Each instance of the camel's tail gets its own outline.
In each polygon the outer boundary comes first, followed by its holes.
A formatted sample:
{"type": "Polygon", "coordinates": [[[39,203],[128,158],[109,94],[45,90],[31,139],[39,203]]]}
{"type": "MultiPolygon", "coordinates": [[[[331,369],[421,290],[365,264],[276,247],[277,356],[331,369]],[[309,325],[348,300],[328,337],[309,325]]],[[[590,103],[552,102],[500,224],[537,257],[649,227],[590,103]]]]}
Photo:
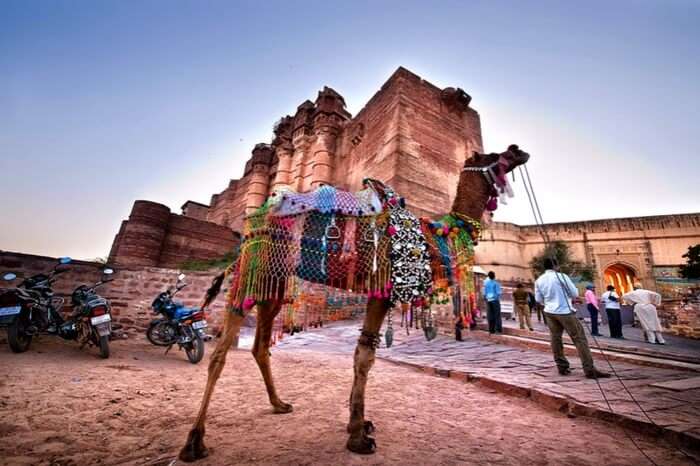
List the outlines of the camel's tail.
{"type": "Polygon", "coordinates": [[[220,292],[222,288],[223,284],[225,280],[230,274],[234,265],[232,264],[218,275],[212,280],[212,284],[205,294],[204,300],[200,308],[204,311],[214,301],[220,292]]]}
{"type": "Polygon", "coordinates": [[[218,295],[221,290],[226,274],[226,270],[218,275],[212,280],[212,284],[206,292],[201,308],[203,310],[207,308],[214,300],[218,295]]]}

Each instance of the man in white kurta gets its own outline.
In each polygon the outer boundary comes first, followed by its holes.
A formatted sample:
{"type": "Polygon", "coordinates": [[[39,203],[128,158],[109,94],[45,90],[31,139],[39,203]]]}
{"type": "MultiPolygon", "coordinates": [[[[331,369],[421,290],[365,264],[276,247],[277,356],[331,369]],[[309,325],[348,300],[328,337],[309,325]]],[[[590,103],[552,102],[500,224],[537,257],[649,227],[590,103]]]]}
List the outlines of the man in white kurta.
{"type": "Polygon", "coordinates": [[[643,329],[646,333],[648,342],[651,343],[665,344],[661,331],[662,331],[661,325],[659,320],[656,306],[661,305],[661,295],[655,292],[643,289],[636,285],[634,291],[624,294],[622,298],[625,302],[634,304],[634,311],[643,329]]]}

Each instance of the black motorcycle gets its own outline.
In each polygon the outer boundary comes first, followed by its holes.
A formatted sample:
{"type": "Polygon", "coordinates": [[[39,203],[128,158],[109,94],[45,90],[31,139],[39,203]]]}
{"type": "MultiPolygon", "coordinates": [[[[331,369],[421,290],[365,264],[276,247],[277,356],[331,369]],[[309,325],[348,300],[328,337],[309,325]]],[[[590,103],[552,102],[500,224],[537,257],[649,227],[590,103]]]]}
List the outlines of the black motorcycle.
{"type": "Polygon", "coordinates": [[[64,338],[77,340],[81,345],[81,349],[86,345],[98,347],[102,358],[108,358],[110,354],[109,342],[112,331],[111,306],[108,300],[96,294],[96,289],[100,286],[111,281],[108,277],[113,273],[113,269],[107,268],[103,270],[103,278],[94,285],[81,285],[74,290],[71,296],[73,312],[69,320],[59,328],[59,335],[64,338]]]}
{"type": "MultiPolygon", "coordinates": [[[[53,270],[46,274],[39,274],[26,279],[15,288],[6,291],[0,297],[0,326],[7,326],[8,342],[13,352],[20,353],[27,350],[34,336],[42,334],[57,335],[68,340],[75,340],[81,343],[81,348],[88,344],[99,346],[101,358],[109,358],[109,337],[111,333],[111,309],[108,301],[95,293],[95,288],[109,281],[107,277],[114,272],[109,268],[103,269],[103,279],[93,286],[80,285],[72,294],[73,313],[66,321],[60,311],[65,301],[60,297],[55,297],[51,287],[57,275],[66,271],[61,265],[70,264],[71,258],[61,258],[53,270]]],[[[6,273],[2,278],[10,282],[18,277],[13,273],[6,273]]]]}
{"type": "Polygon", "coordinates": [[[204,340],[208,336],[203,332],[207,325],[203,311],[197,308],[187,308],[180,302],[173,301],[173,297],[187,285],[183,282],[185,275],[181,273],[174,288],[170,287],[165,291],[159,294],[152,304],[153,312],[164,317],[152,320],[146,334],[148,341],[157,346],[167,346],[166,355],[173,345],[177,344],[179,348],[185,350],[188,360],[195,365],[204,357],[204,340]]]}
{"type": "MultiPolygon", "coordinates": [[[[8,341],[11,350],[16,353],[25,352],[29,347],[34,336],[41,334],[56,334],[64,320],[59,312],[64,302],[63,298],[55,297],[52,289],[52,285],[57,275],[66,271],[66,267],[60,267],[70,263],[71,259],[67,257],[59,258],[58,264],[48,273],[38,274],[25,279],[17,286],[6,291],[0,295],[0,327],[7,327],[8,341]]],[[[5,273],[2,278],[9,283],[17,278],[16,273],[5,273]]]]}

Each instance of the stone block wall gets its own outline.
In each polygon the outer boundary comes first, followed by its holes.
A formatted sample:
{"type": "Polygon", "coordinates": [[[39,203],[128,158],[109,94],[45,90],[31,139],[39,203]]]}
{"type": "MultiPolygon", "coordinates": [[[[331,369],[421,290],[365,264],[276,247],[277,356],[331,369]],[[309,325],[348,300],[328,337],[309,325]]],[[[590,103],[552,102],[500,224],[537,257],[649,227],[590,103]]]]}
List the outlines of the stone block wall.
{"type": "Polygon", "coordinates": [[[663,326],[669,330],[673,334],[689,338],[700,339],[700,302],[675,299],[673,300],[665,300],[658,310],[659,316],[663,326]]]}
{"type": "MultiPolygon", "coordinates": [[[[145,337],[145,330],[149,322],[156,317],[150,308],[151,303],[160,292],[175,284],[180,271],[175,269],[131,266],[132,267],[114,267],[113,280],[97,289],[100,295],[110,300],[114,322],[122,325],[126,333],[131,337],[145,337]]],[[[70,312],[70,295],[76,287],[82,284],[94,284],[100,280],[105,265],[93,262],[81,261],[74,261],[65,267],[68,271],[58,276],[53,288],[57,296],[65,299],[64,311],[70,312]]],[[[22,278],[49,271],[58,263],[56,258],[8,252],[0,252],[0,274],[11,271],[17,273],[19,278],[11,283],[0,281],[0,289],[8,288],[20,283],[22,278]]],[[[200,306],[205,293],[218,271],[210,272],[187,272],[185,282],[189,285],[176,295],[178,300],[189,306],[200,306]]],[[[210,308],[207,318],[211,328],[210,333],[216,333],[223,319],[225,300],[223,291],[210,308]]]]}

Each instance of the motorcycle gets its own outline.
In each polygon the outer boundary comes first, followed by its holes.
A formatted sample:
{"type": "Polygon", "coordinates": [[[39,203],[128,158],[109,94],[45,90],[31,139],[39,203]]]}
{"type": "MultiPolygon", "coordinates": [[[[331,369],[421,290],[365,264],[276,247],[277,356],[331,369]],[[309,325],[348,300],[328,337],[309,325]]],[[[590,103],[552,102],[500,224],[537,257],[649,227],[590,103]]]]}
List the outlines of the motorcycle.
{"type": "MultiPolygon", "coordinates": [[[[70,264],[71,258],[63,257],[50,273],[35,275],[26,279],[15,288],[7,291],[0,295],[0,326],[7,326],[8,342],[12,352],[19,353],[26,351],[29,347],[33,337],[40,334],[57,335],[66,340],[76,340],[81,343],[81,348],[89,343],[99,347],[101,358],[109,358],[109,348],[108,343],[111,332],[111,319],[109,302],[95,293],[95,288],[109,281],[106,277],[114,272],[109,268],[103,269],[103,279],[93,286],[80,285],[72,294],[73,313],[66,321],[60,312],[65,300],[60,297],[55,297],[51,287],[57,275],[68,270],[59,266],[70,264]]],[[[18,277],[13,273],[7,273],[2,277],[6,281],[12,281],[18,277]]]]}
{"type": "Polygon", "coordinates": [[[165,291],[160,293],[151,306],[154,314],[162,314],[162,318],[154,319],[149,325],[146,335],[148,340],[154,345],[167,347],[166,354],[176,343],[180,349],[184,349],[189,361],[194,364],[198,363],[204,357],[204,340],[208,338],[204,330],[207,324],[203,311],[198,308],[186,308],[183,303],[172,300],[174,296],[187,285],[184,283],[185,275],[179,274],[174,290],[171,286],[165,291]]]}
{"type": "MultiPolygon", "coordinates": [[[[0,294],[0,327],[7,327],[8,341],[11,350],[16,353],[25,352],[29,347],[34,336],[41,334],[56,334],[64,320],[59,312],[64,302],[64,298],[54,297],[52,285],[58,275],[68,270],[60,266],[71,263],[71,258],[64,257],[59,259],[58,264],[49,272],[35,275],[25,279],[19,285],[0,294]]],[[[3,281],[11,282],[18,277],[15,273],[10,272],[3,275],[3,281]]]]}
{"type": "Polygon", "coordinates": [[[109,342],[112,331],[111,305],[108,300],[96,294],[96,289],[100,286],[111,281],[108,277],[115,272],[110,268],[104,268],[102,279],[93,285],[80,285],[73,291],[71,298],[73,309],[73,313],[68,321],[59,327],[59,335],[66,339],[73,339],[78,341],[82,348],[87,345],[99,347],[100,357],[106,359],[110,356],[109,342]]]}

